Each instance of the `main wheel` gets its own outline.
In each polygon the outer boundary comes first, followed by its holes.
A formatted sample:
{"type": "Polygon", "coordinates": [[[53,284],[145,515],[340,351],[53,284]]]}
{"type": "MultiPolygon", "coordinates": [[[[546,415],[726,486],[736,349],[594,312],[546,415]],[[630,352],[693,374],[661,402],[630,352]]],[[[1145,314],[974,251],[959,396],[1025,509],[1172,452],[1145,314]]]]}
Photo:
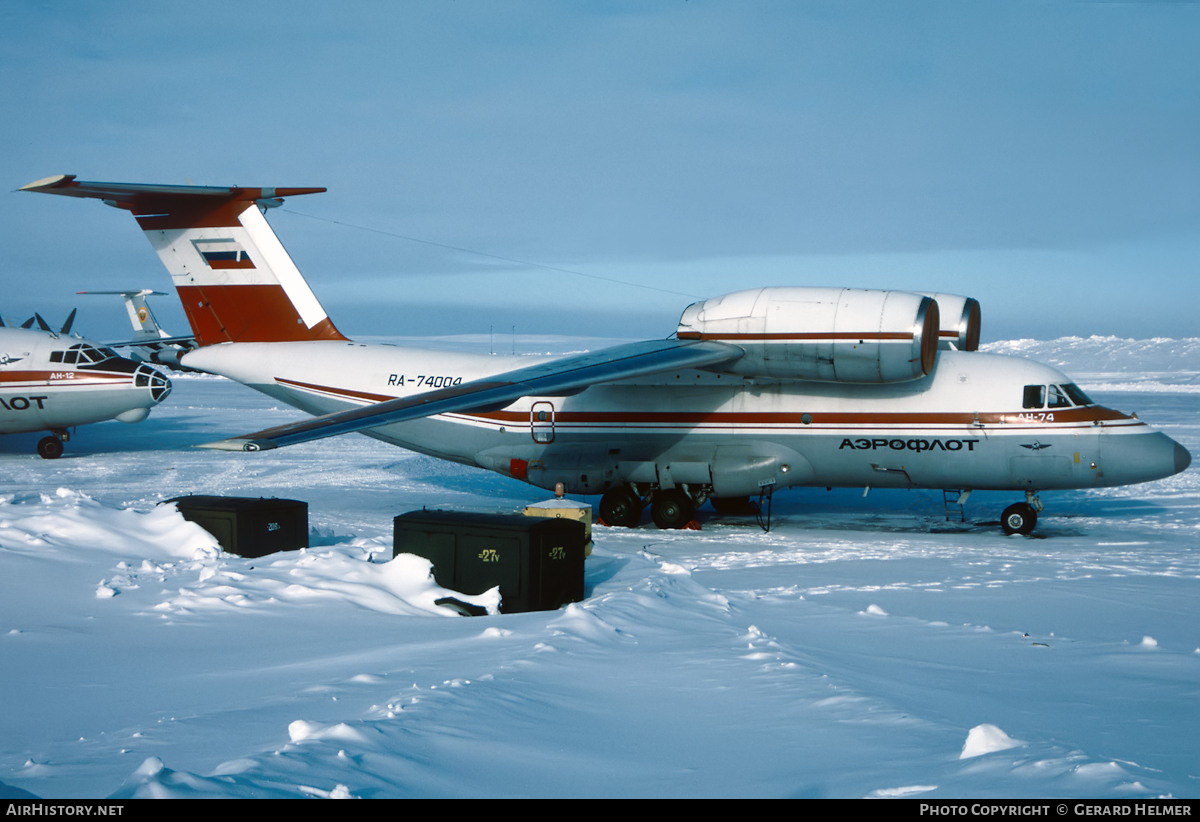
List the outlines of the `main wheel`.
{"type": "Polygon", "coordinates": [[[603,495],[599,504],[599,514],[603,522],[611,526],[626,527],[635,527],[640,521],[643,509],[641,501],[627,488],[623,487],[611,490],[603,495]]]}
{"type": "Polygon", "coordinates": [[[656,492],[651,501],[651,511],[652,519],[659,528],[666,529],[677,529],[683,527],[695,517],[695,505],[689,496],[677,489],[656,492]]]}
{"type": "Polygon", "coordinates": [[[43,459],[57,459],[64,453],[64,447],[62,442],[58,437],[52,436],[47,436],[40,440],[37,445],[37,452],[43,459]]]}
{"type": "Polygon", "coordinates": [[[1005,509],[1001,518],[1002,528],[1006,534],[1021,534],[1026,535],[1032,532],[1037,523],[1037,513],[1031,506],[1025,503],[1016,503],[1005,509]]]}

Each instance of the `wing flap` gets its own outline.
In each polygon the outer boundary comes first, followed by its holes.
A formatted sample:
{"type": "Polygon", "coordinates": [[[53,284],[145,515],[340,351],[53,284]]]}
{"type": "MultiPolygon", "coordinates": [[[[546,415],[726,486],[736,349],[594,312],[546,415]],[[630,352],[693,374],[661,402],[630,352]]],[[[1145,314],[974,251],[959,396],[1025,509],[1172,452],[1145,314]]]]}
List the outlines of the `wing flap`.
{"type": "Polygon", "coordinates": [[[322,416],[200,446],[219,450],[248,451],[267,450],[400,422],[447,413],[501,408],[524,396],[561,396],[579,392],[593,385],[684,368],[699,368],[734,361],[744,354],[738,346],[708,341],[663,340],[633,343],[600,350],[498,374],[459,385],[322,416]]]}

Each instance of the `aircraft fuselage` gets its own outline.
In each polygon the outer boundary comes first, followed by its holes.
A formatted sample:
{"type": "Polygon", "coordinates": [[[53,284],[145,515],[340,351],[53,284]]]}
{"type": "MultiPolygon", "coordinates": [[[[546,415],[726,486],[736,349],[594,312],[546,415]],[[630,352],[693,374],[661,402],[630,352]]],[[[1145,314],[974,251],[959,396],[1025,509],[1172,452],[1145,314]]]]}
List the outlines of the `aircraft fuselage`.
{"type": "MultiPolygon", "coordinates": [[[[416,451],[488,469],[550,489],[560,481],[570,493],[598,494],[623,484],[656,488],[689,487],[717,497],[747,496],[769,487],[814,485],[1015,490],[1041,490],[1121,485],[1166,477],[1187,466],[1191,456],[1179,445],[1134,417],[1090,403],[1061,371],[1019,357],[944,350],[930,375],[909,382],[872,385],[750,378],[701,370],[684,370],[600,385],[568,397],[526,397],[502,409],[449,414],[373,428],[367,435],[416,451]]],[[[184,364],[227,376],[316,416],[451,386],[531,363],[531,358],[504,358],[332,341],[231,343],[207,347],[186,355],[184,364]]]]}
{"type": "Polygon", "coordinates": [[[152,368],[118,356],[102,346],[77,337],[70,337],[32,329],[0,328],[0,434],[44,431],[62,432],[71,427],[113,419],[129,422],[139,421],[170,392],[170,382],[152,368]]]}

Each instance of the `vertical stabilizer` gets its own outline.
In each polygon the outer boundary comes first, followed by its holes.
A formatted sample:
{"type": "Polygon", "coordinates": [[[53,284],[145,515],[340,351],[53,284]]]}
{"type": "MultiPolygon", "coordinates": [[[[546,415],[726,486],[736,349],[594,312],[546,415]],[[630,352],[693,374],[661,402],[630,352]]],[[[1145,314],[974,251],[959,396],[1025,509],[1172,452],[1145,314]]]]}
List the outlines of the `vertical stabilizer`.
{"type": "Polygon", "coordinates": [[[178,186],[86,182],[65,174],[31,183],[21,190],[97,199],[133,213],[172,278],[196,340],[201,346],[224,342],[259,342],[343,339],[262,214],[263,209],[281,204],[283,197],[322,192],[324,188],[261,188],[178,186]]]}
{"type": "Polygon", "coordinates": [[[148,289],[112,291],[81,291],[76,293],[84,295],[114,295],[123,297],[125,308],[134,332],[134,339],[152,341],[168,338],[172,336],[161,328],[148,303],[146,298],[150,296],[163,296],[164,293],[148,289]]]}

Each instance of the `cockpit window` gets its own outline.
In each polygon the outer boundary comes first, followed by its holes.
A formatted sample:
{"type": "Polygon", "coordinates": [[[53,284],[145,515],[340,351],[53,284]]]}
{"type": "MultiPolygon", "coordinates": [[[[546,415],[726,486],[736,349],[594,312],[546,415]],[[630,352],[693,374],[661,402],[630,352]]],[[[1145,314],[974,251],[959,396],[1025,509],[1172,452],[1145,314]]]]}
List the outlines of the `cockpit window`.
{"type": "Polygon", "coordinates": [[[1066,408],[1074,406],[1094,405],[1093,401],[1075,384],[1041,386],[1039,385],[1028,385],[1024,387],[1023,398],[1023,408],[1030,409],[1047,407],[1052,408],[1066,408]]]}
{"type": "Polygon", "coordinates": [[[119,357],[114,350],[106,347],[99,347],[83,344],[77,344],[64,351],[60,350],[50,352],[49,358],[50,362],[86,366],[92,364],[102,363],[119,357]]]}
{"type": "Polygon", "coordinates": [[[1050,385],[1048,392],[1048,408],[1063,408],[1071,406],[1071,401],[1060,386],[1056,385],[1050,385]]]}
{"type": "Polygon", "coordinates": [[[68,351],[64,352],[62,361],[66,363],[99,363],[118,356],[111,349],[82,344],[78,344],[71,347],[68,351]]]}
{"type": "Polygon", "coordinates": [[[1075,384],[1066,384],[1061,387],[1076,405],[1082,406],[1095,404],[1093,400],[1075,384]]]}

